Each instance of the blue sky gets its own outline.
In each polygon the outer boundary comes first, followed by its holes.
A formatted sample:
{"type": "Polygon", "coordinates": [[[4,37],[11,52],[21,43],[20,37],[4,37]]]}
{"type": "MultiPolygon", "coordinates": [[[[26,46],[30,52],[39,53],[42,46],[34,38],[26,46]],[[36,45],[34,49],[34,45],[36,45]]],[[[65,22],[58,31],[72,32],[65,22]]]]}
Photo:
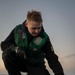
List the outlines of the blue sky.
{"type": "MultiPolygon", "coordinates": [[[[22,23],[26,18],[27,12],[28,11],[32,10],[36,10],[41,11],[43,19],[43,25],[45,30],[48,34],[52,43],[53,46],[56,54],[59,56],[59,60],[60,60],[62,65],[63,65],[65,72],[65,73],[69,75],[69,71],[71,73],[72,71],[72,74],[70,75],[74,75],[75,74],[74,69],[75,71],[75,66],[74,64],[70,64],[70,63],[74,63],[75,61],[74,59],[75,55],[75,33],[74,35],[75,29],[75,0],[0,0],[0,42],[4,40],[15,26],[22,23]],[[71,65],[68,65],[69,64],[71,65]]],[[[0,72],[6,72],[2,62],[1,57],[2,52],[0,49],[0,62],[1,60],[0,67],[0,72]]]]}

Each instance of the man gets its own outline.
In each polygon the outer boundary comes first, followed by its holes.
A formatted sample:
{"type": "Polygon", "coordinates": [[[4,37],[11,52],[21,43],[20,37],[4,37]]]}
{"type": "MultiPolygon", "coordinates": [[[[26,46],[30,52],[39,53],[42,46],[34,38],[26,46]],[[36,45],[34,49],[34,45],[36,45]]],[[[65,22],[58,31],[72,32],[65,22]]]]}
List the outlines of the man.
{"type": "Polygon", "coordinates": [[[58,56],[55,54],[51,43],[49,37],[44,30],[42,23],[43,22],[42,17],[40,12],[36,11],[29,11],[27,15],[27,19],[22,23],[24,24],[21,24],[15,27],[7,38],[2,42],[1,43],[1,48],[3,52],[2,54],[2,58],[4,62],[5,67],[7,70],[9,75],[21,75],[20,71],[21,73],[21,71],[29,73],[27,74],[29,75],[50,75],[45,66],[45,62],[44,59],[46,58],[50,67],[53,71],[55,75],[64,75],[64,73],[61,65],[59,61],[58,60],[58,56]]]}

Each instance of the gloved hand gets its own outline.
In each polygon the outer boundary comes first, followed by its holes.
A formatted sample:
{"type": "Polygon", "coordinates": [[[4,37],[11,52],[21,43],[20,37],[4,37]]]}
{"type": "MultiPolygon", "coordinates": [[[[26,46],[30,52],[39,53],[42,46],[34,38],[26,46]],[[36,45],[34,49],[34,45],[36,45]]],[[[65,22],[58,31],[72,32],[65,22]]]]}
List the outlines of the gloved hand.
{"type": "Polygon", "coordinates": [[[19,47],[18,46],[16,47],[12,44],[8,49],[14,52],[22,59],[26,59],[26,55],[24,50],[23,50],[19,47]]]}
{"type": "Polygon", "coordinates": [[[16,54],[22,59],[26,59],[26,56],[25,51],[23,51],[20,47],[16,47],[15,50],[16,54]]]}

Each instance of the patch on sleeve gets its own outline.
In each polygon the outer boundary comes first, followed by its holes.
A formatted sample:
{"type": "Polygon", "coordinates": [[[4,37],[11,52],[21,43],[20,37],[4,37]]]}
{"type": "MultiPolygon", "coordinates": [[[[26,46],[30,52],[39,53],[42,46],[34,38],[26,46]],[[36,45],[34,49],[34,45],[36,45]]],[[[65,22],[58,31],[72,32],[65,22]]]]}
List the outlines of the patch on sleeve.
{"type": "Polygon", "coordinates": [[[52,45],[51,47],[51,51],[54,52],[54,49],[52,45]]]}

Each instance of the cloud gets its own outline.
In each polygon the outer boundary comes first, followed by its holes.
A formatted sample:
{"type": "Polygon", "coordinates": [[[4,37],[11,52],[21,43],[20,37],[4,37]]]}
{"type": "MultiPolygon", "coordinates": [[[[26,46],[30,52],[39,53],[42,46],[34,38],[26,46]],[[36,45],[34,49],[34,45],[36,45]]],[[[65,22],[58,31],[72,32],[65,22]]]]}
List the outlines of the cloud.
{"type": "Polygon", "coordinates": [[[65,58],[71,58],[75,57],[75,54],[71,54],[64,57],[65,58]]]}
{"type": "Polygon", "coordinates": [[[65,71],[70,72],[74,72],[75,73],[74,69],[75,71],[75,54],[71,54],[66,56],[62,58],[61,57],[61,62],[65,71]]]}
{"type": "Polygon", "coordinates": [[[75,54],[72,54],[65,56],[60,59],[61,61],[61,63],[70,62],[75,62],[75,54]]]}

